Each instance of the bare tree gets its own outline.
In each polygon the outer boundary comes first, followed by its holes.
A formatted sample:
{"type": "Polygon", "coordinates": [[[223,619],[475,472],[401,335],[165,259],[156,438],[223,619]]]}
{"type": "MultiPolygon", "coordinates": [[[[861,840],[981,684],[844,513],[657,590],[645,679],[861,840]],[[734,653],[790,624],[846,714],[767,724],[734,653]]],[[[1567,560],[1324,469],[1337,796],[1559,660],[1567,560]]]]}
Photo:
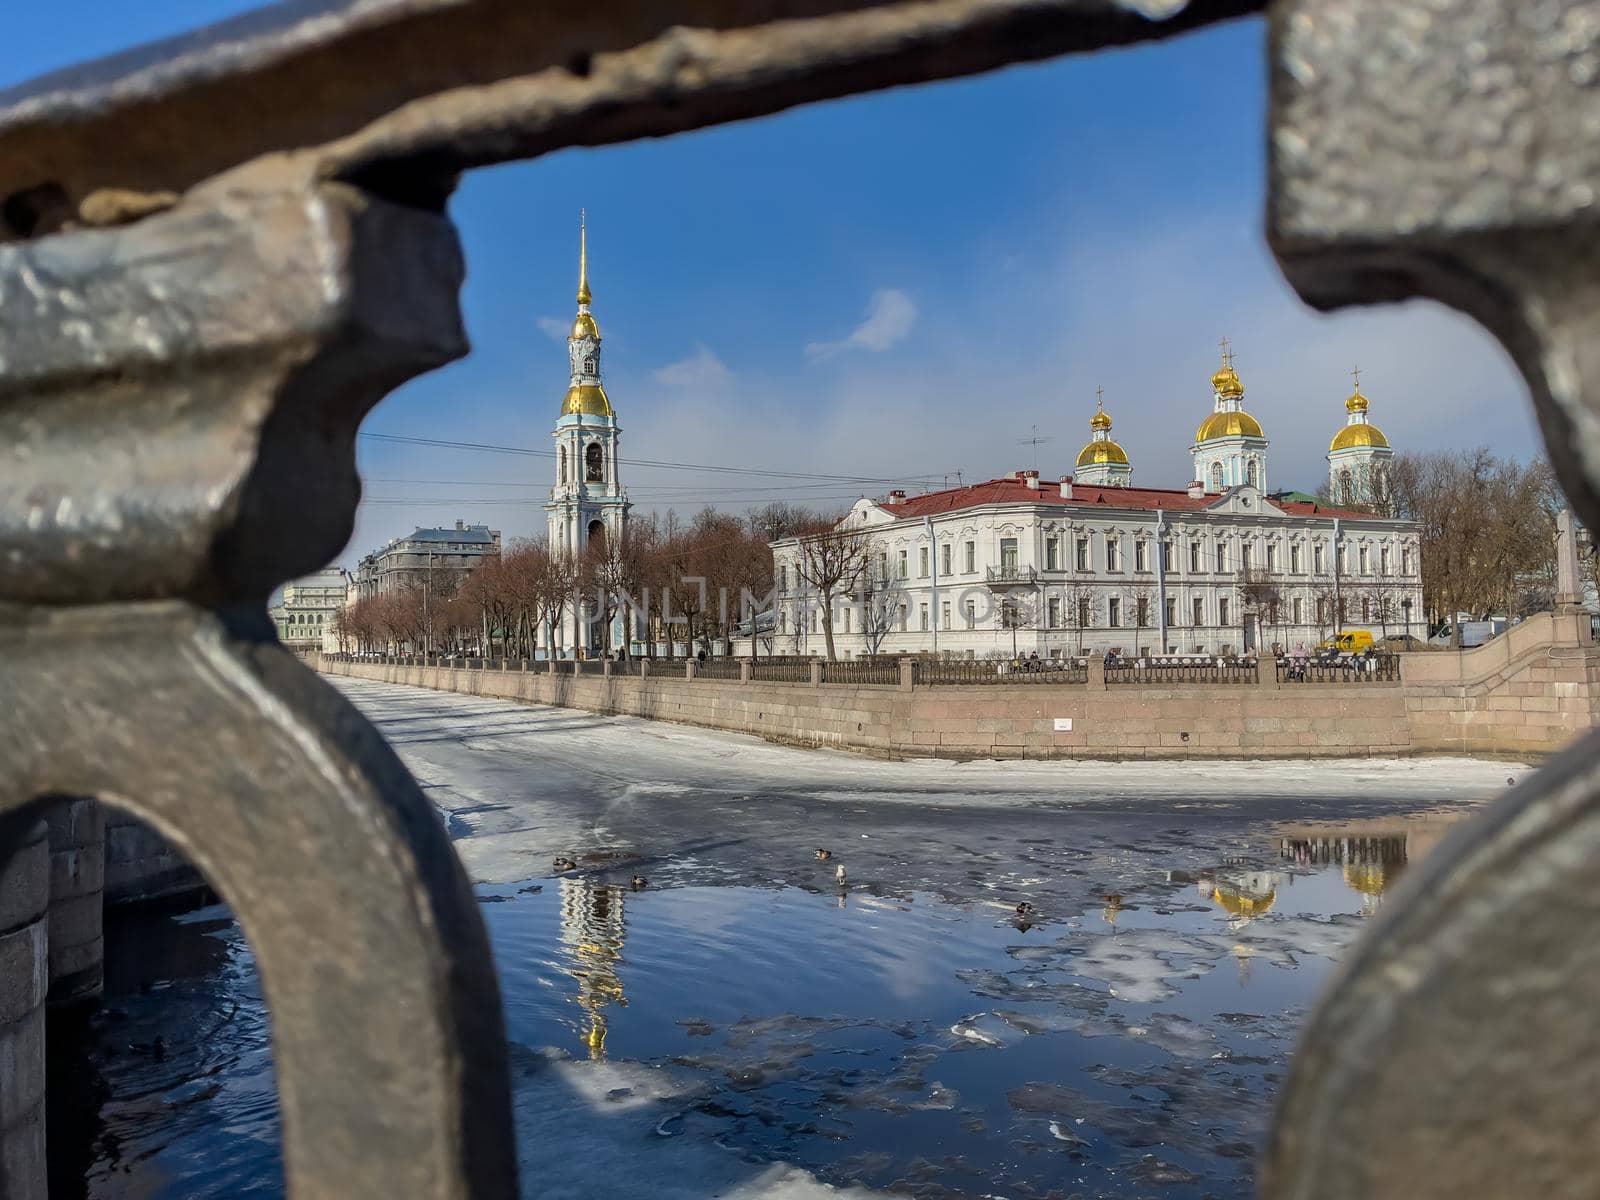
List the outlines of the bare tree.
{"type": "Polygon", "coordinates": [[[833,611],[835,598],[853,591],[867,569],[868,532],[848,515],[837,519],[822,518],[799,536],[795,567],[800,579],[816,592],[821,602],[821,621],[824,634],[827,660],[836,661],[833,625],[833,611]]]}
{"type": "Polygon", "coordinates": [[[874,576],[870,570],[863,571],[860,589],[860,621],[867,651],[871,655],[878,655],[888,634],[894,630],[905,595],[897,581],[886,574],[874,576]]]}

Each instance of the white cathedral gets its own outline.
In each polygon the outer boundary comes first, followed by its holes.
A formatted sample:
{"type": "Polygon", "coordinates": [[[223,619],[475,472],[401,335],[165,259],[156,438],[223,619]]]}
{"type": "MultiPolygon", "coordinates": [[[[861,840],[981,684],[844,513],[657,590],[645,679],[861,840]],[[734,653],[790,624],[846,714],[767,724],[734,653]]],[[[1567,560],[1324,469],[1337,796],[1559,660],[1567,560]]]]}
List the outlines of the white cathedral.
{"type": "MultiPolygon", "coordinates": [[[[950,652],[969,655],[1012,652],[1050,657],[1096,652],[1215,655],[1313,643],[1342,628],[1369,628],[1377,635],[1424,632],[1419,533],[1414,523],[1374,515],[1393,450],[1368,415],[1369,401],[1356,386],[1328,454],[1330,505],[1302,493],[1269,490],[1268,440],[1259,421],[1244,409],[1244,387],[1225,342],[1222,365],[1210,379],[1211,407],[1190,444],[1193,480],[1182,490],[1136,487],[1128,454],[1111,436],[1112,418],[1099,403],[1073,475],[1046,481],[1035,470],[913,497],[896,490],[882,500],[862,498],[843,520],[867,533],[866,580],[853,598],[834,605],[834,647],[844,655],[950,652]]],[[[772,653],[816,656],[825,650],[818,598],[806,580],[798,540],[773,543],[777,592],[772,653]]]]}
{"type": "MultiPolygon", "coordinates": [[[[591,310],[592,298],[587,271],[586,220],[581,220],[577,313],[567,342],[571,379],[552,433],[556,448],[556,477],[546,505],[550,552],[576,559],[593,546],[623,535],[631,505],[620,479],[619,443],[621,430],[601,379],[601,335],[591,310]]],[[[549,642],[570,657],[578,652],[592,653],[601,645],[604,631],[594,627],[580,601],[566,611],[549,642]]]]}

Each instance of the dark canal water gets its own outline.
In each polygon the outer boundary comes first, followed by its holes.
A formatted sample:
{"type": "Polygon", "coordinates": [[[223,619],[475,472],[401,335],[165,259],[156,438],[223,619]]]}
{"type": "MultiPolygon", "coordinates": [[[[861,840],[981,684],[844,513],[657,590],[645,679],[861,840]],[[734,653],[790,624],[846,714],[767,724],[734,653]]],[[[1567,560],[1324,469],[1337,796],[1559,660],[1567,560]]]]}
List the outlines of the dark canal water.
{"type": "MultiPolygon", "coordinates": [[[[503,979],[524,1172],[551,1195],[600,1195],[609,1170],[619,1183],[669,1164],[682,1196],[713,1194],[736,1182],[754,1194],[809,1196],[816,1181],[930,1197],[1246,1197],[1252,1188],[1252,1159],[1301,1021],[1337,957],[1406,866],[1427,850],[1455,814],[1345,826],[1266,827],[1219,850],[1212,868],[1150,871],[1137,894],[1102,893],[1091,906],[1018,922],[1005,899],[953,903],[918,891],[896,897],[834,887],[620,886],[604,872],[479,889],[503,979]]],[[[106,1001],[78,1037],[58,1037],[57,1055],[80,1087],[53,1094],[51,1137],[55,1197],[278,1196],[282,1191],[267,1022],[249,949],[223,907],[113,917],[106,1001]]]]}

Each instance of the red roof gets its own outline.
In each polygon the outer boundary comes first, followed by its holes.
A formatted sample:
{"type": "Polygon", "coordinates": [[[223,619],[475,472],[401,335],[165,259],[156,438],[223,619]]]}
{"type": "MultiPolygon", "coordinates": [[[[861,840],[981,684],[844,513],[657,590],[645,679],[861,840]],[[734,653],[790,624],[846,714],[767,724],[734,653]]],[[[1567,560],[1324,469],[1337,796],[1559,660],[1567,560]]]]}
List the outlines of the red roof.
{"type": "MultiPolygon", "coordinates": [[[[1096,506],[1119,509],[1183,511],[1201,511],[1216,503],[1221,497],[1214,493],[1192,498],[1186,490],[1099,486],[1072,484],[1072,499],[1063,499],[1059,482],[1042,480],[1037,491],[1014,476],[957,488],[947,489],[910,497],[897,504],[879,503],[898,519],[918,518],[988,505],[1009,504],[1039,504],[1076,508],[1096,506]]],[[[1373,520],[1373,515],[1301,501],[1271,499],[1273,505],[1290,515],[1373,520]]]]}

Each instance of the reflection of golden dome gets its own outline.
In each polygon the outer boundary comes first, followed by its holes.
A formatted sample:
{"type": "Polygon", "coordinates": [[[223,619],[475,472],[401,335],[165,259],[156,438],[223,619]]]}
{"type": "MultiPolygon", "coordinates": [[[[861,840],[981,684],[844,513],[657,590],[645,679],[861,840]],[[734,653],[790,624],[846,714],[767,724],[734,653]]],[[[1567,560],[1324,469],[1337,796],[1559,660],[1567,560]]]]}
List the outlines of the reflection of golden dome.
{"type": "Polygon", "coordinates": [[[1344,426],[1335,436],[1330,445],[1330,452],[1355,447],[1373,447],[1386,448],[1389,444],[1384,434],[1375,426],[1365,421],[1344,426]]]}
{"type": "Polygon", "coordinates": [[[580,312],[575,319],[571,335],[572,340],[588,337],[597,341],[601,338],[597,326],[591,314],[584,312],[580,312]]]}
{"type": "Polygon", "coordinates": [[[1262,428],[1255,418],[1242,411],[1219,411],[1212,414],[1198,427],[1195,441],[1200,442],[1228,436],[1265,437],[1262,428]]]}
{"type": "Polygon", "coordinates": [[[603,387],[598,384],[583,384],[570,386],[561,408],[561,415],[584,414],[609,417],[615,415],[603,387]]]}
{"type": "Polygon", "coordinates": [[[1376,896],[1384,893],[1390,883],[1390,876],[1384,865],[1380,863],[1350,864],[1343,866],[1343,877],[1347,885],[1355,891],[1368,895],[1376,896]]]}
{"type": "Polygon", "coordinates": [[[1094,441],[1085,446],[1078,457],[1076,465],[1080,467],[1101,464],[1114,464],[1127,465],[1129,461],[1125,451],[1115,442],[1108,439],[1094,441]]]}
{"type": "Polygon", "coordinates": [[[1272,889],[1260,896],[1252,896],[1241,893],[1226,885],[1220,884],[1213,890],[1211,898],[1221,907],[1233,916],[1248,919],[1261,915],[1269,911],[1275,903],[1276,890],[1272,889]]]}

